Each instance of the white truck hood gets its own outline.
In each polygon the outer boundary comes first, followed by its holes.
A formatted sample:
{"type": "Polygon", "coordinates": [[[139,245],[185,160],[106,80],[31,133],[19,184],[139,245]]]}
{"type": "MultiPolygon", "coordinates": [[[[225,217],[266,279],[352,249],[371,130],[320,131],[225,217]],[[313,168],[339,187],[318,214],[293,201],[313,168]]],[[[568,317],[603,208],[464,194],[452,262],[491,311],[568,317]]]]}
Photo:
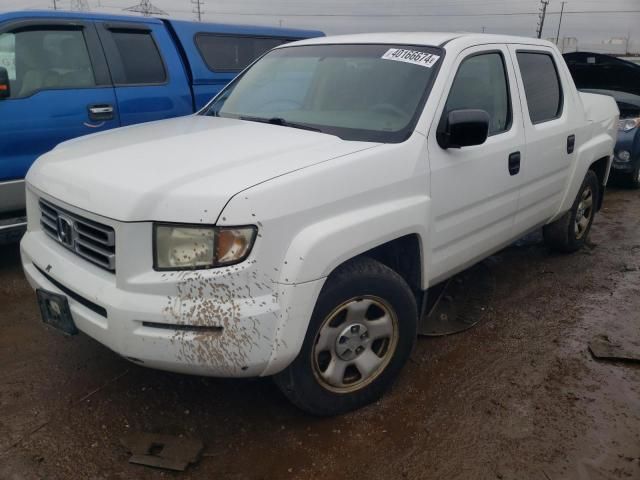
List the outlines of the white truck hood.
{"type": "Polygon", "coordinates": [[[240,191],[278,176],[328,160],[379,145],[374,143],[344,141],[335,136],[281,126],[230,119],[199,116],[189,116],[110,131],[66,142],[37,160],[28,173],[27,183],[53,197],[90,212],[120,221],[157,221],[195,223],[214,223],[229,199],[240,191]]]}

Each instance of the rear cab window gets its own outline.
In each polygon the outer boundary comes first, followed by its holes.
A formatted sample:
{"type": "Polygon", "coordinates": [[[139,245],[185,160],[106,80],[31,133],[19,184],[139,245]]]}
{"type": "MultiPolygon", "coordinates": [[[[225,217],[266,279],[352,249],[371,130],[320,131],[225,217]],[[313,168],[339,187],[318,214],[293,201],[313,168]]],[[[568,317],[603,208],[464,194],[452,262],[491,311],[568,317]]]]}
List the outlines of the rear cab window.
{"type": "Polygon", "coordinates": [[[557,119],[561,116],[563,109],[563,91],[557,67],[551,53],[540,51],[517,51],[516,55],[523,83],[531,122],[537,124],[557,119]]]}
{"type": "Polygon", "coordinates": [[[207,33],[198,33],[195,38],[197,48],[208,69],[214,72],[240,72],[256,59],[268,51],[278,46],[298,40],[294,38],[269,37],[207,33]]]}

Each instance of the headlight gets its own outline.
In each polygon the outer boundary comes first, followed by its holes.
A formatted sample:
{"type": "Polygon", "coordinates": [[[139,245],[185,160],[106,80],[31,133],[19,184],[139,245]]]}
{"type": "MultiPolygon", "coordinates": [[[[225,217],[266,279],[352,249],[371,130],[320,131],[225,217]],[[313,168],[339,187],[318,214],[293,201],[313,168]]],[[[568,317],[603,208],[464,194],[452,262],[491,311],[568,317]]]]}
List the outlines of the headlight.
{"type": "Polygon", "coordinates": [[[631,118],[621,119],[619,120],[618,129],[620,131],[627,132],[632,130],[640,126],[640,117],[638,118],[631,118]]]}
{"type": "Polygon", "coordinates": [[[617,153],[617,157],[620,161],[625,162],[629,162],[631,158],[631,156],[630,152],[625,150],[622,150],[617,153]]]}
{"type": "Polygon", "coordinates": [[[179,270],[202,269],[226,266],[241,262],[246,259],[250,252],[256,237],[257,228],[253,226],[239,227],[204,227],[162,224],[154,224],[154,269],[159,270],[179,270]]]}

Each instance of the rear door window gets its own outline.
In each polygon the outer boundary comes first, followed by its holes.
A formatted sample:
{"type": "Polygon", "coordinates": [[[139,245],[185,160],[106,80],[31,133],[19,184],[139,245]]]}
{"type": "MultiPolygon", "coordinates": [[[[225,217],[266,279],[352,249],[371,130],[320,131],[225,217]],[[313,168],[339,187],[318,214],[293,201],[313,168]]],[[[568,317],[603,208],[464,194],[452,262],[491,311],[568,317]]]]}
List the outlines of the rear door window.
{"type": "Polygon", "coordinates": [[[112,64],[112,71],[114,78],[114,83],[118,85],[139,85],[162,84],[167,81],[167,75],[164,63],[157,46],[150,31],[140,30],[123,30],[113,29],[111,33],[115,46],[115,58],[109,63],[115,63],[115,69],[112,64]]]}
{"type": "Polygon", "coordinates": [[[208,68],[216,72],[239,72],[260,56],[275,47],[296,40],[286,38],[221,35],[201,33],[196,35],[195,41],[199,51],[208,68]]]}
{"type": "Polygon", "coordinates": [[[96,86],[95,75],[82,29],[30,29],[0,34],[0,65],[8,70],[11,86],[11,98],[22,98],[30,96],[42,90],[88,88],[96,86]]]}
{"type": "Polygon", "coordinates": [[[530,118],[533,124],[541,123],[555,119],[561,115],[563,106],[563,94],[557,68],[551,55],[543,52],[517,52],[517,58],[523,82],[530,118]]]}

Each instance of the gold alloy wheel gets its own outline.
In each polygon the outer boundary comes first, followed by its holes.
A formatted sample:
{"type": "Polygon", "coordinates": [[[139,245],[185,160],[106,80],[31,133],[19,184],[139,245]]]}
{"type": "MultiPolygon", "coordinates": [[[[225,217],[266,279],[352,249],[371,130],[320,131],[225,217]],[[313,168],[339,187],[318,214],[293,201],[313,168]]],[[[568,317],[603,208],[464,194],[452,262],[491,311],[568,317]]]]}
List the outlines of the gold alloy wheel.
{"type": "Polygon", "coordinates": [[[399,332],[397,316],[389,304],[379,297],[371,296],[363,296],[346,301],[333,310],[324,320],[316,337],[312,351],[312,362],[314,374],[324,388],[337,393],[350,393],[363,388],[379,377],[391,360],[397,347],[399,332]]]}

